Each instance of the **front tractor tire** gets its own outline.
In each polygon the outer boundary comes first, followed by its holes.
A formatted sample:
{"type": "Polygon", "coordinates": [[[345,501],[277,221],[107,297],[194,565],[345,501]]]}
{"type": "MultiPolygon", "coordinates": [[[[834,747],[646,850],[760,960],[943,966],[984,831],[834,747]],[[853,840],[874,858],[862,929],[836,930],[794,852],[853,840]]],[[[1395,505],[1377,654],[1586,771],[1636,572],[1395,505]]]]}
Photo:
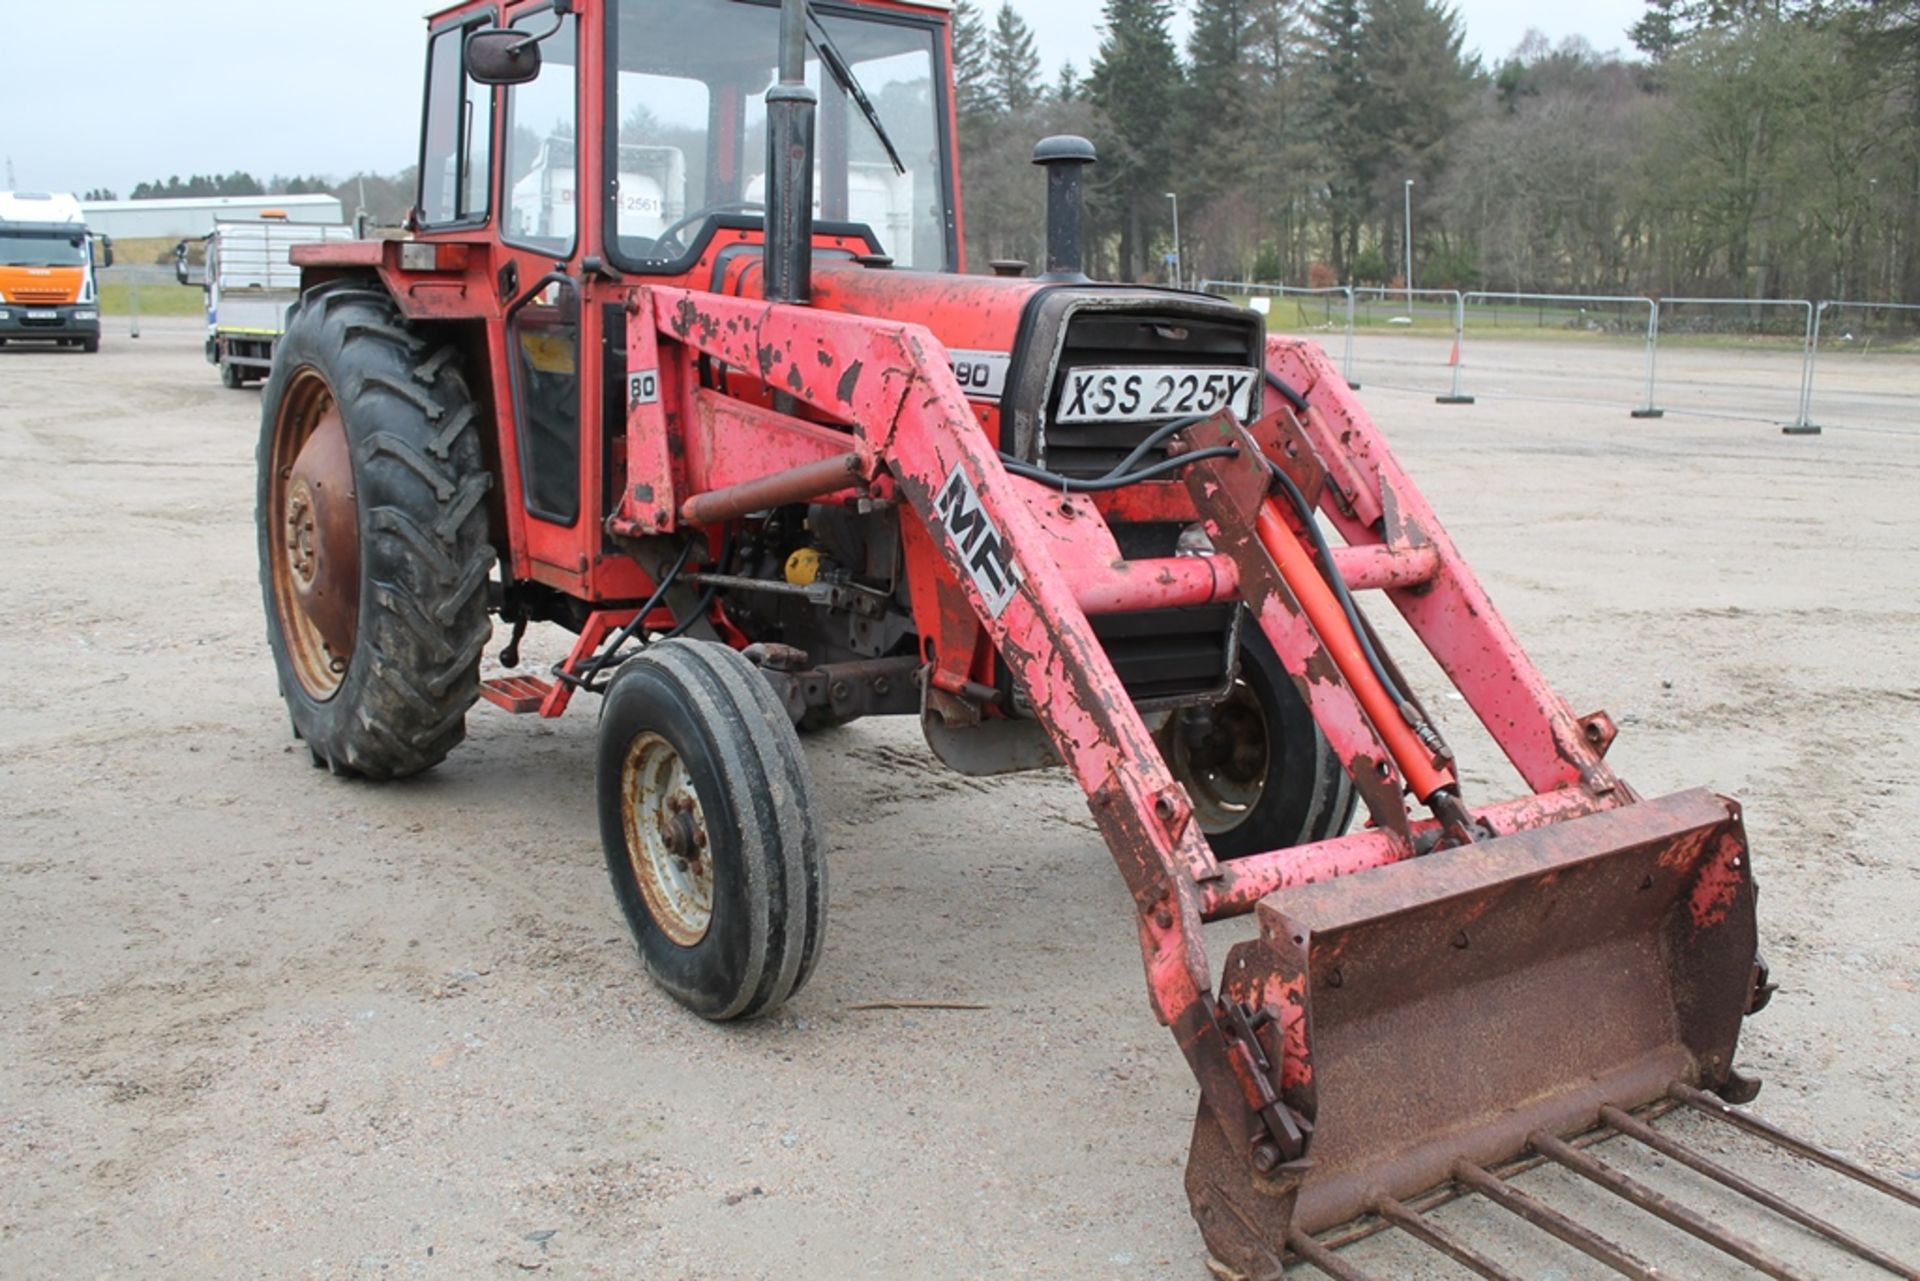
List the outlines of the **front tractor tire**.
{"type": "Polygon", "coordinates": [[[796,730],[762,675],[737,653],[722,644],[676,639],[655,645],[620,668],[604,699],[597,745],[597,802],[603,844],[613,885],[648,971],[668,995],[713,1022],[750,1019],[775,1011],[804,985],[814,968],[824,935],[827,885],[811,782],[796,730]]]}
{"type": "Polygon", "coordinates": [[[261,580],[271,651],[296,734],[307,743],[317,767],[383,781],[418,774],[441,762],[465,736],[465,715],[477,700],[480,658],[491,633],[486,586],[494,558],[484,500],[491,485],[475,424],[477,413],[454,348],[435,345],[410,329],[385,293],[362,286],[335,285],[306,294],[292,317],[263,399],[257,515],[261,580]]]}
{"type": "Polygon", "coordinates": [[[1230,860],[1311,844],[1342,835],[1351,823],[1357,800],[1352,783],[1275,651],[1252,618],[1243,619],[1239,674],[1231,691],[1221,703],[1177,711],[1159,737],[1171,771],[1190,794],[1196,817],[1217,859],[1230,860]]]}

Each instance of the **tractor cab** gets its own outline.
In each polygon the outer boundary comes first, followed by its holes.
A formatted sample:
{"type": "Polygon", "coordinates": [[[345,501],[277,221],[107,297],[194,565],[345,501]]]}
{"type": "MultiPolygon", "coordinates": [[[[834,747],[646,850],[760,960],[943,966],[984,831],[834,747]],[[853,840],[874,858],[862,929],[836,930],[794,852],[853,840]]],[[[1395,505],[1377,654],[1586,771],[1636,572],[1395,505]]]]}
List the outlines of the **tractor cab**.
{"type": "MultiPolygon", "coordinates": [[[[768,200],[768,91],[779,78],[781,12],[778,4],[744,0],[532,0],[504,7],[466,5],[440,20],[432,38],[419,222],[424,232],[485,223],[497,184],[503,239],[556,260],[585,254],[625,273],[655,277],[689,275],[719,239],[762,238],[768,200]],[[487,98],[488,83],[498,85],[497,104],[487,98]]],[[[957,271],[960,255],[945,7],[904,2],[812,5],[804,36],[805,82],[819,103],[811,208],[820,232],[902,267],[957,271]]]]}

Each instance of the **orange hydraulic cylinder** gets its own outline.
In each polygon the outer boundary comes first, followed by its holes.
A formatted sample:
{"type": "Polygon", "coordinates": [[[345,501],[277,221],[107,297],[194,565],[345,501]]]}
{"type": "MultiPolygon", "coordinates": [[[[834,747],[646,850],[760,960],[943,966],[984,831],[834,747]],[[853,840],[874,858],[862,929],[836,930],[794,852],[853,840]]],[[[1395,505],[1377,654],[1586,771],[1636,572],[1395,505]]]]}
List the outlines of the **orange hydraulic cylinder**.
{"type": "Polygon", "coordinates": [[[1262,504],[1257,523],[1258,536],[1284,579],[1391,754],[1417,799],[1426,804],[1441,790],[1458,785],[1452,770],[1435,767],[1432,754],[1408,725],[1395,700],[1375,674],[1337,597],[1315,566],[1311,556],[1270,501],[1262,504]]]}

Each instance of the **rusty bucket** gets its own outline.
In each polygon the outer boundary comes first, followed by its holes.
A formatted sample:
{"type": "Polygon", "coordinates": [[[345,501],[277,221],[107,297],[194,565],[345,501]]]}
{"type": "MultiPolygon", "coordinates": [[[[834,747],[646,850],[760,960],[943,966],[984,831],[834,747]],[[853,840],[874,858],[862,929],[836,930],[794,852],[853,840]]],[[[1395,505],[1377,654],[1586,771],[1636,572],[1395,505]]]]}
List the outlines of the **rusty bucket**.
{"type": "Polygon", "coordinates": [[[1273,895],[1259,909],[1261,937],[1232,951],[1223,984],[1225,996],[1273,1016],[1261,1034],[1269,1060],[1279,1065],[1283,1100],[1312,1127],[1303,1158],[1262,1177],[1247,1166],[1245,1141],[1230,1141],[1203,1105],[1187,1173],[1192,1208],[1217,1259],[1247,1276],[1275,1276],[1290,1244],[1448,1183],[1462,1165],[1490,1168],[1523,1154],[1534,1134],[1571,1135],[1595,1128],[1605,1107],[1629,1110],[1664,1097],[1675,1083],[1737,1094],[1732,1055],[1757,982],[1754,888],[1739,807],[1710,792],[1693,790],[1273,895]]]}

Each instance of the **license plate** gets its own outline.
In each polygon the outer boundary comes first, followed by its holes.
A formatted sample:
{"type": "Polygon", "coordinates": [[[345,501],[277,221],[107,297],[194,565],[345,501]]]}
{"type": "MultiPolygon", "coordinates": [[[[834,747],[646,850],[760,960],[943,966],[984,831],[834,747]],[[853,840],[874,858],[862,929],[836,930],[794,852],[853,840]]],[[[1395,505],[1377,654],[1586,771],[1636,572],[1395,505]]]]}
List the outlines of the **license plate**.
{"type": "Polygon", "coordinates": [[[1056,421],[1061,423],[1144,422],[1215,413],[1225,407],[1244,422],[1252,417],[1260,376],[1259,370],[1244,368],[1132,367],[1070,370],[1056,421]]]}
{"type": "Polygon", "coordinates": [[[57,310],[37,310],[29,309],[26,313],[27,319],[34,321],[56,321],[60,318],[57,310]]]}

